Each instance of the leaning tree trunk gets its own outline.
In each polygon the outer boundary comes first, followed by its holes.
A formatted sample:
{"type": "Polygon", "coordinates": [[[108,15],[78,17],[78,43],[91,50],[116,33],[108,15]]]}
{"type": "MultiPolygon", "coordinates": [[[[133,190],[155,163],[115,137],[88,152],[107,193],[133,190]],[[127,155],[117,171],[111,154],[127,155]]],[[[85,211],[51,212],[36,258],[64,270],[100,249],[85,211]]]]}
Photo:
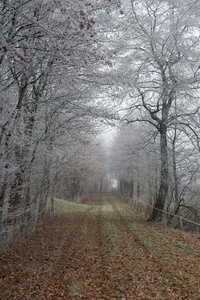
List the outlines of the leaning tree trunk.
{"type": "Polygon", "coordinates": [[[161,124],[160,131],[160,145],[161,161],[160,182],[159,189],[155,204],[154,205],[152,213],[150,217],[153,220],[161,220],[162,214],[161,210],[165,209],[164,208],[165,202],[167,196],[168,190],[168,159],[167,140],[167,131],[166,126],[165,124],[161,124]]]}

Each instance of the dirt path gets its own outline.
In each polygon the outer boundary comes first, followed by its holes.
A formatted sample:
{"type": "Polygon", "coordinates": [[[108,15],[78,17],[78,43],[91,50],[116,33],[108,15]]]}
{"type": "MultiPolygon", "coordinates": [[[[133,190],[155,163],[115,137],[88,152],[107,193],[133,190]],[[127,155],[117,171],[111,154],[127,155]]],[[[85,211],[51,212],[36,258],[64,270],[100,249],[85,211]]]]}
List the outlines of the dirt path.
{"type": "Polygon", "coordinates": [[[17,245],[0,255],[0,300],[30,300],[34,299],[41,300],[51,299],[49,300],[108,299],[146,300],[155,299],[160,300],[187,299],[196,300],[200,299],[200,264],[198,249],[194,248],[200,246],[197,241],[193,248],[184,241],[178,244],[176,233],[165,239],[165,243],[160,246],[159,241],[163,242],[163,231],[147,224],[130,209],[117,203],[116,198],[106,195],[95,195],[83,201],[90,204],[87,211],[70,213],[59,217],[44,225],[40,230],[30,237],[20,241],[17,245]],[[173,255],[169,255],[169,248],[173,246],[172,251],[173,255]]]}

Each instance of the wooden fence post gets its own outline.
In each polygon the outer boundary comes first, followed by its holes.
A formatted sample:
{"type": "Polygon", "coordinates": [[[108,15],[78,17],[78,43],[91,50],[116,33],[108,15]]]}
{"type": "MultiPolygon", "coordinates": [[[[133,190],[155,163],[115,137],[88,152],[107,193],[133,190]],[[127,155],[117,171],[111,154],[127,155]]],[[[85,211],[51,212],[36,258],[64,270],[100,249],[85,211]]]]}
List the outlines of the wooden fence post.
{"type": "Polygon", "coordinates": [[[145,213],[145,218],[149,217],[148,216],[149,210],[149,205],[147,203],[145,213]]]}
{"type": "Polygon", "coordinates": [[[141,202],[137,203],[139,204],[138,211],[140,213],[144,212],[143,211],[143,203],[141,202]]]}
{"type": "Polygon", "coordinates": [[[180,216],[178,216],[180,229],[180,237],[183,237],[183,218],[180,216]]]}
{"type": "Polygon", "coordinates": [[[134,209],[137,210],[137,203],[135,199],[134,202],[134,209]]]}
{"type": "Polygon", "coordinates": [[[163,225],[165,229],[167,226],[167,220],[166,213],[164,210],[163,215],[163,225]]]}
{"type": "Polygon", "coordinates": [[[140,201],[139,209],[139,213],[143,212],[142,211],[142,203],[140,201]]]}
{"type": "Polygon", "coordinates": [[[140,208],[140,212],[141,214],[144,210],[144,206],[142,202],[141,203],[140,208]]]}
{"type": "Polygon", "coordinates": [[[51,204],[50,211],[53,215],[54,211],[54,197],[51,198],[51,204]]]}

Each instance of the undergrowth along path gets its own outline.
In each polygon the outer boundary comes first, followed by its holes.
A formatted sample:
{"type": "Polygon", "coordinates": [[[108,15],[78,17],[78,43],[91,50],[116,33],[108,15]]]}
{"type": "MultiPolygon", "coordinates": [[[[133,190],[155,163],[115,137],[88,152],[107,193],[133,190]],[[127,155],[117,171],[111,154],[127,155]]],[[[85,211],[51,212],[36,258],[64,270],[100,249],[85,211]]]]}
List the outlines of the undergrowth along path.
{"type": "Polygon", "coordinates": [[[179,233],[175,230],[170,230],[147,222],[127,205],[121,204],[116,196],[104,194],[100,195],[92,195],[83,201],[84,204],[74,204],[64,201],[58,200],[59,205],[65,213],[56,216],[45,224],[32,236],[22,239],[7,251],[2,251],[0,255],[0,300],[30,300],[34,299],[41,300],[75,300],[82,299],[89,300],[102,299],[113,300],[117,299],[138,300],[162,300],[166,299],[173,300],[178,299],[200,300],[200,241],[197,236],[187,234],[185,239],[179,239],[179,233]]]}

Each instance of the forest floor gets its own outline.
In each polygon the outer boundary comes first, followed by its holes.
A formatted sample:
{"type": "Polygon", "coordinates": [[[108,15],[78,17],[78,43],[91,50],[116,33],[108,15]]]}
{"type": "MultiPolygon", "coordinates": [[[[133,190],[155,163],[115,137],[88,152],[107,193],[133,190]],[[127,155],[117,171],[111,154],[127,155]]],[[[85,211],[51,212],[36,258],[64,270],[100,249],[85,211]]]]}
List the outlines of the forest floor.
{"type": "Polygon", "coordinates": [[[106,195],[94,195],[84,200],[84,204],[78,204],[62,215],[56,216],[44,224],[32,235],[19,240],[17,244],[0,253],[0,300],[30,300],[34,299],[41,300],[74,300],[83,299],[87,300],[104,299],[112,300],[116,299],[141,300],[183,299],[200,300],[200,240],[198,235],[186,233],[181,240],[178,230],[166,229],[159,225],[147,222],[143,216],[138,214],[129,206],[120,203],[115,196],[106,195]]]}

